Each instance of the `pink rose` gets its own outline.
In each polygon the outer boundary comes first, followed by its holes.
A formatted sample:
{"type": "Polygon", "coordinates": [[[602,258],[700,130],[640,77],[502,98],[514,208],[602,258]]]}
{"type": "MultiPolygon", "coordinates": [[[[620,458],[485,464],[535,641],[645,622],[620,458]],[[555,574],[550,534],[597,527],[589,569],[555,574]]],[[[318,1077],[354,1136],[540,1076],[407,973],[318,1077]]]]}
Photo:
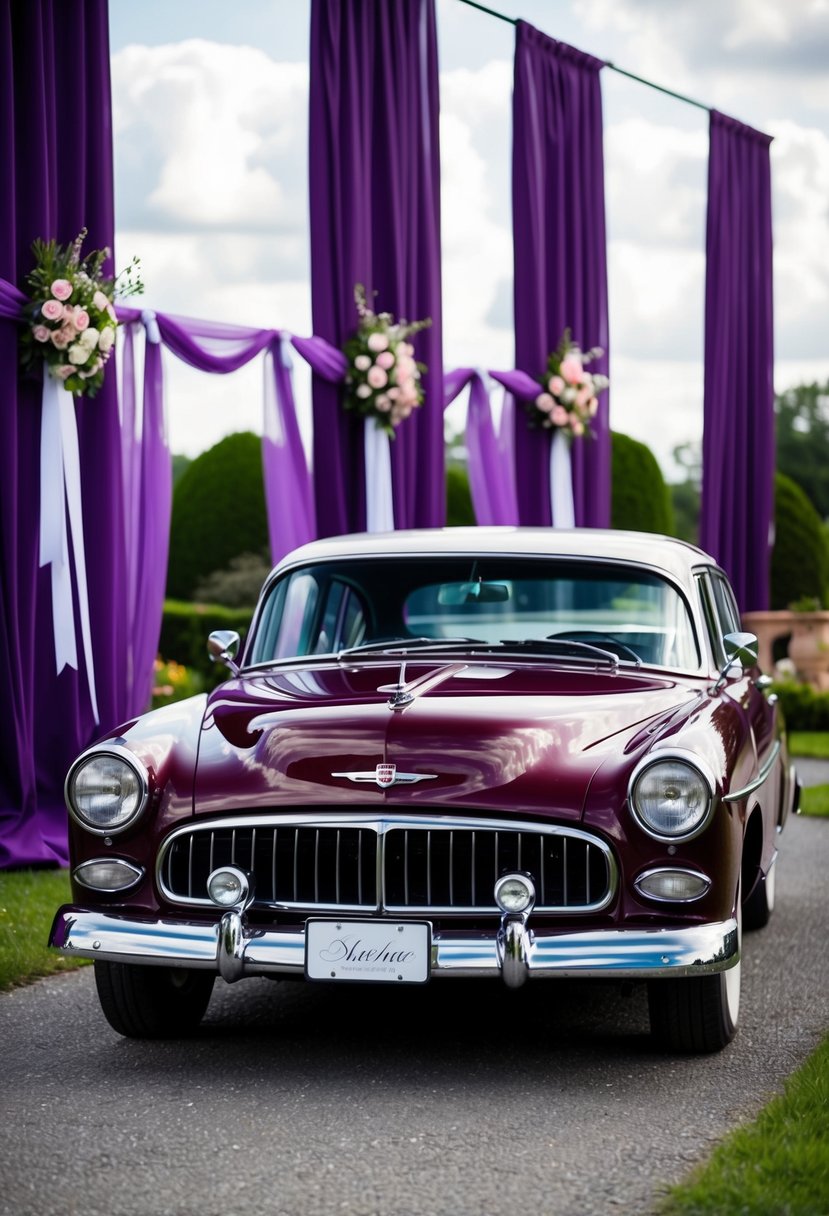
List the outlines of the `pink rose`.
{"type": "Polygon", "coordinates": [[[47,342],[51,335],[51,331],[46,327],[42,325],[36,325],[33,329],[33,336],[36,341],[43,343],[47,342]]]}
{"type": "Polygon", "coordinates": [[[367,342],[368,347],[372,352],[377,353],[386,350],[389,345],[388,336],[381,332],[376,332],[369,335],[367,342]]]}
{"type": "Polygon", "coordinates": [[[62,318],[64,314],[64,307],[60,302],[55,299],[51,299],[44,302],[41,308],[42,315],[48,320],[52,321],[56,321],[62,318]]]}
{"type": "Polygon", "coordinates": [[[583,435],[585,429],[583,423],[578,419],[574,419],[571,424],[573,436],[579,437],[583,435]]]}
{"type": "Polygon", "coordinates": [[[74,325],[77,331],[81,332],[87,329],[90,323],[90,318],[88,312],[84,309],[79,307],[75,309],[73,320],[74,325]]]}
{"type": "Polygon", "coordinates": [[[98,290],[94,293],[92,302],[95,309],[102,312],[106,310],[110,302],[106,296],[102,291],[98,290]]]}
{"type": "Polygon", "coordinates": [[[565,383],[561,376],[555,375],[549,378],[548,386],[549,392],[555,396],[558,396],[563,390],[565,386],[565,383]]]}
{"type": "Polygon", "coordinates": [[[570,420],[570,416],[567,410],[562,405],[555,405],[551,413],[551,420],[555,426],[564,427],[568,425],[570,420]]]}
{"type": "Polygon", "coordinates": [[[555,404],[553,397],[548,393],[542,393],[537,396],[535,400],[536,407],[543,412],[548,413],[554,408],[555,404]]]}
{"type": "Polygon", "coordinates": [[[51,291],[56,300],[63,301],[67,300],[72,296],[73,286],[69,281],[64,279],[57,279],[51,285],[51,291]]]}
{"type": "Polygon", "coordinates": [[[367,379],[368,383],[372,388],[379,389],[385,387],[388,381],[387,373],[382,368],[375,365],[367,372],[367,379]]]}
{"type": "Polygon", "coordinates": [[[377,397],[375,404],[378,411],[386,413],[390,411],[391,407],[391,404],[387,395],[386,394],[382,394],[377,397]]]}
{"type": "Polygon", "coordinates": [[[386,350],[377,355],[376,365],[386,370],[388,370],[395,365],[395,356],[390,350],[386,350]]]}
{"type": "Polygon", "coordinates": [[[71,365],[67,364],[65,365],[61,365],[56,368],[52,369],[52,374],[57,378],[61,380],[66,380],[77,370],[71,365]]]}
{"type": "Polygon", "coordinates": [[[574,355],[568,355],[562,361],[560,368],[560,374],[567,383],[571,384],[576,384],[581,380],[583,373],[583,368],[580,358],[574,355]]]}
{"type": "Polygon", "coordinates": [[[67,348],[73,337],[72,333],[63,328],[51,332],[51,340],[56,349],[63,350],[67,348]]]}

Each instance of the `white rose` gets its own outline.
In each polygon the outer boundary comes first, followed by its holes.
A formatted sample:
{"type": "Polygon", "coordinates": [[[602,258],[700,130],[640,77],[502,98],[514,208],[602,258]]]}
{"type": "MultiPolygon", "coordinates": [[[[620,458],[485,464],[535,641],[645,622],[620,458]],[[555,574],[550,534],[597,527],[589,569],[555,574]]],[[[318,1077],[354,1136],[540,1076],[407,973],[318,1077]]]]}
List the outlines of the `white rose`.
{"type": "Polygon", "coordinates": [[[89,349],[79,343],[75,343],[69,348],[68,355],[69,360],[73,365],[80,366],[86,363],[90,353],[89,349]]]}
{"type": "Polygon", "coordinates": [[[359,384],[355,391],[358,398],[364,399],[369,397],[373,394],[371,388],[366,384],[359,384]]]}
{"type": "Polygon", "coordinates": [[[363,354],[355,356],[354,365],[357,370],[366,371],[372,364],[372,360],[370,356],[363,354]]]}
{"type": "Polygon", "coordinates": [[[78,344],[84,346],[89,351],[93,350],[98,345],[99,339],[99,331],[93,327],[89,327],[81,333],[78,339],[78,344]]]}
{"type": "Polygon", "coordinates": [[[98,346],[102,353],[107,353],[111,348],[114,342],[115,332],[113,328],[107,326],[100,332],[100,336],[98,342],[98,346]]]}

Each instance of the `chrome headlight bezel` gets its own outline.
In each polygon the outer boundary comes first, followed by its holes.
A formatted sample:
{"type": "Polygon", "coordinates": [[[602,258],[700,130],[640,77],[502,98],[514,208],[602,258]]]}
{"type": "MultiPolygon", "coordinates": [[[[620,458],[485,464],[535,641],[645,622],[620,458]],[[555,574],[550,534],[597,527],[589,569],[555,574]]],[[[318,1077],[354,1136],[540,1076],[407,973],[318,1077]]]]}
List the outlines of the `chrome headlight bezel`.
{"type": "Polygon", "coordinates": [[[641,760],[633,770],[628,784],[628,804],[632,816],[640,828],[652,839],[671,844],[693,840],[706,830],[712,818],[716,802],[716,782],[706,764],[695,754],[678,749],[671,749],[650,754],[641,760]],[[702,809],[689,825],[677,831],[669,831],[652,823],[637,802],[637,792],[643,778],[655,768],[667,764],[683,766],[698,778],[704,795],[702,809]]]}
{"type": "Polygon", "coordinates": [[[143,763],[128,749],[118,744],[110,744],[92,747],[78,757],[69,769],[64,786],[64,795],[67,808],[72,819],[85,831],[97,836],[106,837],[121,834],[134,825],[146,808],[149,798],[149,775],[143,763]],[[126,818],[103,827],[86,818],[76,801],[76,785],[79,774],[96,761],[103,758],[118,761],[131,771],[137,782],[137,792],[134,805],[126,818]]]}

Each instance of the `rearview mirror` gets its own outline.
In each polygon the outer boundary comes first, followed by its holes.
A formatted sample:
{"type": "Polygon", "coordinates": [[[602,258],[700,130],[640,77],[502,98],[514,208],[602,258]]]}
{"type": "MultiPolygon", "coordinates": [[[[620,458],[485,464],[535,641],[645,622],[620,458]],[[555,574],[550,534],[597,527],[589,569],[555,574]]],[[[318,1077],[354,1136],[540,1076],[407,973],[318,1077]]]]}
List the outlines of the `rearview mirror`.
{"type": "Polygon", "coordinates": [[[479,582],[473,582],[446,584],[440,587],[438,594],[438,603],[443,606],[454,606],[478,603],[485,603],[506,602],[510,597],[509,588],[504,584],[479,582]]]}

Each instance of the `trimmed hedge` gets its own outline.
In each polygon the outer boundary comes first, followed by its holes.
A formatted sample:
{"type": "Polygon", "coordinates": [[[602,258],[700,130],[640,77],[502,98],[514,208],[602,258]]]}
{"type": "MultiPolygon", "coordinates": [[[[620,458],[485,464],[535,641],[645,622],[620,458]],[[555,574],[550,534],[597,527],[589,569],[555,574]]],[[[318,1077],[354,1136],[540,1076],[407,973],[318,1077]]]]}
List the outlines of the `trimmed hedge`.
{"type": "Polygon", "coordinates": [[[772,610],[786,609],[792,602],[808,597],[814,597],[826,604],[829,591],[829,548],[824,527],[814,507],[802,489],[788,476],[778,473],[775,477],[775,541],[771,561],[770,594],[772,610]]]}
{"type": "Polygon", "coordinates": [[[774,690],[778,695],[786,725],[787,731],[829,731],[829,693],[816,691],[809,685],[786,680],[774,684],[774,690]]]}
{"type": "Polygon", "coordinates": [[[671,495],[655,457],[646,445],[623,434],[611,432],[612,478],[611,527],[621,529],[675,535],[676,525],[671,495]]]}
{"type": "Polygon", "coordinates": [[[221,664],[212,663],[207,652],[207,638],[212,631],[223,629],[235,630],[244,641],[252,616],[251,609],[235,609],[217,605],[165,600],[159,649],[164,661],[172,660],[201,675],[209,688],[227,678],[227,669],[221,664]]]}
{"type": "Polygon", "coordinates": [[[466,467],[458,464],[448,465],[446,472],[446,520],[447,526],[474,526],[476,522],[471,496],[468,473],[466,467]]]}
{"type": "Polygon", "coordinates": [[[270,550],[263,484],[261,439],[251,432],[240,432],[227,437],[193,461],[181,476],[173,495],[167,592],[171,598],[183,600],[192,598],[199,581],[214,571],[226,568],[232,559],[243,553],[257,553],[270,550]]]}

